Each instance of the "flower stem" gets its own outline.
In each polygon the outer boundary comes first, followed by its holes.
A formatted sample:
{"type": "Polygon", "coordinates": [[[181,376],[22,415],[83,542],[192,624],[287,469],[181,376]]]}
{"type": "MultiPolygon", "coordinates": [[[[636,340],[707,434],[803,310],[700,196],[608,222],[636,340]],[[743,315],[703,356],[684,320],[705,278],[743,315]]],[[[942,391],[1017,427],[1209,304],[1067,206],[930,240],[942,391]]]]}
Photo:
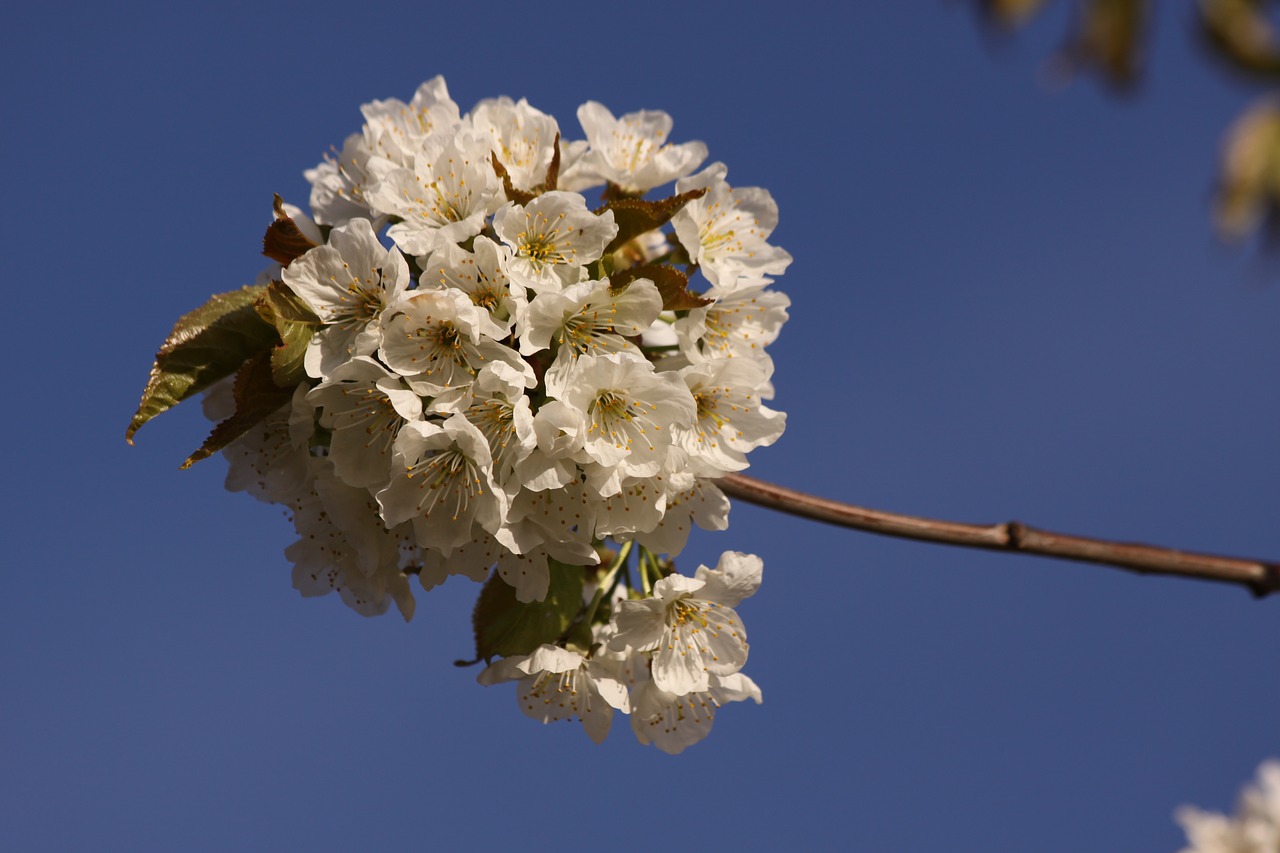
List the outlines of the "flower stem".
{"type": "Polygon", "coordinates": [[[601,580],[583,618],[584,624],[591,625],[601,602],[606,595],[611,595],[619,577],[619,572],[626,564],[634,541],[628,541],[622,545],[610,568],[607,573],[601,580]]]}

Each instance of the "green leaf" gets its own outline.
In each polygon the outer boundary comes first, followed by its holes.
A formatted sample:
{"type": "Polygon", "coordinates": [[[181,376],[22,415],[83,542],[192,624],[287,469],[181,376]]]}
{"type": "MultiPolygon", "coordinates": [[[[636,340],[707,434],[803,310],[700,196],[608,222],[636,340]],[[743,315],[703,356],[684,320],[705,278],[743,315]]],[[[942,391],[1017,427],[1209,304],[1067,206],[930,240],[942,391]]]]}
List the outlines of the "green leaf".
{"type": "Polygon", "coordinates": [[[317,245],[305,236],[290,217],[285,213],[282,199],[277,193],[274,197],[275,219],[268,228],[263,239],[263,254],[286,267],[295,259],[317,245]]]}
{"type": "Polygon", "coordinates": [[[255,303],[255,308],[263,319],[275,327],[280,339],[279,345],[271,351],[271,367],[275,383],[281,387],[291,388],[306,380],[304,365],[305,353],[315,331],[321,324],[319,319],[304,301],[282,282],[273,281],[255,303]]]}
{"type": "Polygon", "coordinates": [[[263,320],[254,309],[254,302],[263,291],[264,287],[244,287],[239,290],[216,295],[202,306],[180,318],[158,352],[138,408],[127,429],[126,440],[131,444],[135,432],[149,420],[232,373],[249,358],[276,345],[280,341],[273,326],[263,320]]]}
{"type": "Polygon", "coordinates": [[[255,302],[255,308],[264,320],[275,325],[281,322],[293,322],[316,326],[320,325],[321,321],[304,300],[295,293],[289,286],[278,280],[274,280],[264,288],[255,302]]]}
{"type": "Polygon", "coordinates": [[[294,392],[294,388],[282,388],[275,383],[272,373],[271,356],[263,351],[246,362],[237,374],[234,387],[235,413],[215,427],[201,447],[185,460],[181,468],[185,469],[218,451],[289,402],[294,392]]]}
{"type": "Polygon", "coordinates": [[[530,653],[544,643],[553,643],[564,634],[581,608],[584,580],[583,567],[568,565],[549,559],[550,585],[544,601],[523,603],[516,599],[515,591],[495,570],[482,589],[473,612],[473,621],[477,658],[488,660],[495,656],[510,656],[530,653]]]}
{"type": "Polygon", "coordinates": [[[278,331],[283,342],[271,351],[270,362],[273,380],[277,386],[291,389],[306,380],[304,361],[305,354],[314,332],[314,327],[299,323],[287,323],[278,331]]]}
{"type": "Polygon", "coordinates": [[[614,273],[610,276],[611,289],[615,292],[623,291],[632,281],[642,278],[653,281],[662,297],[664,310],[688,310],[712,304],[715,300],[702,297],[698,294],[688,290],[688,276],[676,268],[664,265],[650,264],[630,268],[614,273]]]}
{"type": "Polygon", "coordinates": [[[608,210],[613,211],[618,233],[605,248],[605,254],[614,251],[634,238],[664,225],[687,203],[706,194],[707,189],[697,189],[660,200],[648,201],[637,199],[614,199],[594,211],[598,216],[608,210]]]}

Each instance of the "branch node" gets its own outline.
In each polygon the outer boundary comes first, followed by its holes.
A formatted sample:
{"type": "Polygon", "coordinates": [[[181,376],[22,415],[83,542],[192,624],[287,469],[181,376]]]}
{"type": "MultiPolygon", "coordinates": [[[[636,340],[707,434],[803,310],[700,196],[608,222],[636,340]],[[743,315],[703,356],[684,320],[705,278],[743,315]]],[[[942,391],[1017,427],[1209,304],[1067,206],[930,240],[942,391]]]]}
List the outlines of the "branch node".
{"type": "Polygon", "coordinates": [[[1280,564],[1274,563],[1261,563],[1263,571],[1263,577],[1256,582],[1248,585],[1253,596],[1260,599],[1274,593],[1280,592],[1280,564]]]}
{"type": "Polygon", "coordinates": [[[1023,543],[1024,537],[1028,529],[1023,523],[1016,521],[1009,521],[1005,526],[1009,548],[1013,550],[1021,550],[1023,543]]]}

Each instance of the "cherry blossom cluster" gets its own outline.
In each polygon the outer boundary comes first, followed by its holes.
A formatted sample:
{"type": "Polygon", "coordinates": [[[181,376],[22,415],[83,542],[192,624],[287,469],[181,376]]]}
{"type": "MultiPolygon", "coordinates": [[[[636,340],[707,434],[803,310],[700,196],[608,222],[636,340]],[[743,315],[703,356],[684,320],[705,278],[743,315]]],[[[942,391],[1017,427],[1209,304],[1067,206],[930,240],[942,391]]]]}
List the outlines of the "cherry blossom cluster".
{"type": "Polygon", "coordinates": [[[1236,815],[1232,816],[1206,811],[1190,806],[1183,806],[1177,810],[1176,817],[1186,833],[1188,844],[1180,853],[1274,853],[1280,849],[1280,761],[1270,760],[1259,766],[1256,784],[1246,786],[1241,794],[1236,815]]]}
{"type": "Polygon", "coordinates": [[[763,699],[759,687],[740,670],[748,655],[746,632],[733,606],[754,593],[760,584],[762,563],[758,556],[726,551],[713,571],[701,565],[693,578],[671,573],[657,582],[650,597],[616,600],[612,619],[594,627],[586,643],[544,644],[530,654],[505,657],[482,670],[478,680],[484,685],[517,680],[520,710],[543,723],[577,717],[596,744],[607,736],[615,709],[630,715],[633,732],[642,744],[653,744],[666,753],[677,754],[709,733],[717,709],[726,702],[763,699]]]}
{"type": "MultiPolygon", "coordinates": [[[[673,573],[692,526],[723,530],[730,505],[715,479],[747,467],[747,453],[780,437],[786,416],[771,408],[773,364],[766,350],[787,317],[788,297],[770,287],[792,258],[767,241],[777,222],[777,207],[765,189],[731,187],[724,164],[704,165],[705,144],[668,142],[671,117],[653,110],[616,116],[596,102],[578,108],[584,140],[566,141],[556,120],[522,100],[486,99],[463,115],[439,77],[424,83],[408,103],[392,99],[365,104],[363,127],[306,176],[311,183],[310,214],[286,204],[279,209],[306,249],[266,272],[309,317],[302,376],[290,401],[222,449],[231,462],[227,486],[287,507],[299,538],[287,550],[295,586],[306,597],[334,592],[362,615],[383,614],[393,602],[407,620],[415,609],[410,577],[428,590],[455,574],[507,583],[519,605],[545,601],[559,571],[582,577],[572,628],[525,654],[491,655],[482,683],[517,680],[521,708],[541,720],[577,717],[597,742],[608,731],[612,710],[630,713],[638,739],[675,753],[704,735],[719,704],[761,695],[740,669],[747,658],[746,634],[733,608],[760,584],[761,560],[732,551],[691,577],[673,573]],[[674,189],[652,201],[645,194],[671,183],[674,189]],[[596,188],[602,195],[594,207],[582,193],[596,188]]],[[[227,381],[206,394],[206,411],[215,421],[233,415],[235,391],[227,381]]]]}

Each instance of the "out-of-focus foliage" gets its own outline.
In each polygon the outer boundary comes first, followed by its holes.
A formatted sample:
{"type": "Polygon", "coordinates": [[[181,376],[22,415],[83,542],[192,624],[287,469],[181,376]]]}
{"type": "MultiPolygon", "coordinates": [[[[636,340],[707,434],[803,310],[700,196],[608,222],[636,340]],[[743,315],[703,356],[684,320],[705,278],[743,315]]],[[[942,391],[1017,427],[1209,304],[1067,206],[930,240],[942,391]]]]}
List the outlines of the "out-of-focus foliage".
{"type": "MultiPolygon", "coordinates": [[[[1129,89],[1140,76],[1144,55],[1143,44],[1151,17],[1150,0],[1078,0],[1074,24],[1063,45],[1052,60],[1053,70],[1071,77],[1082,71],[1096,70],[1109,85],[1118,90],[1129,89]]],[[[978,10],[987,26],[1003,32],[1010,32],[1024,25],[1049,4],[1044,0],[976,0],[978,10]]]]}
{"type": "MultiPolygon", "coordinates": [[[[1260,231],[1268,244],[1280,243],[1280,92],[1272,92],[1251,105],[1228,129],[1222,145],[1213,214],[1216,229],[1224,239],[1243,240],[1260,231]]],[[[1051,66],[1072,76],[1079,71],[1094,71],[1114,91],[1128,90],[1138,81],[1144,68],[1145,43],[1151,29],[1154,6],[1149,0],[1074,0],[1074,22],[1062,48],[1051,58],[1051,66]]],[[[1280,79],[1280,33],[1268,17],[1273,0],[1194,0],[1192,22],[1198,38],[1226,68],[1254,80],[1270,82],[1280,79]]],[[[972,0],[985,26],[1004,34],[1019,29],[1050,4],[1045,0],[972,0]]]]}
{"type": "Polygon", "coordinates": [[[1214,52],[1234,69],[1269,79],[1280,77],[1280,45],[1275,28],[1266,16],[1266,0],[1198,0],[1198,19],[1201,35],[1214,52]]]}
{"type": "Polygon", "coordinates": [[[1036,13],[1046,4],[1046,0],[976,0],[979,10],[988,24],[1007,29],[1014,29],[1022,24],[1036,13]]]}
{"type": "Polygon", "coordinates": [[[1143,62],[1144,42],[1150,17],[1150,4],[1145,0],[1089,0],[1081,3],[1074,32],[1062,50],[1061,57],[1072,70],[1096,69],[1110,85],[1118,89],[1124,89],[1134,84],[1139,76],[1143,62]]]}
{"type": "Polygon", "coordinates": [[[1280,102],[1273,98],[1267,98],[1250,109],[1231,126],[1225,139],[1221,160],[1219,181],[1214,208],[1215,224],[1226,238],[1243,239],[1260,226],[1265,226],[1267,236],[1274,240],[1280,225],[1277,213],[1280,209],[1280,102]]]}

